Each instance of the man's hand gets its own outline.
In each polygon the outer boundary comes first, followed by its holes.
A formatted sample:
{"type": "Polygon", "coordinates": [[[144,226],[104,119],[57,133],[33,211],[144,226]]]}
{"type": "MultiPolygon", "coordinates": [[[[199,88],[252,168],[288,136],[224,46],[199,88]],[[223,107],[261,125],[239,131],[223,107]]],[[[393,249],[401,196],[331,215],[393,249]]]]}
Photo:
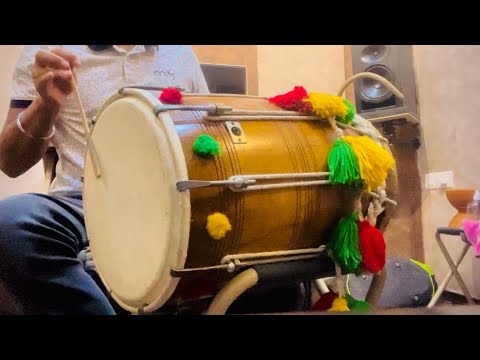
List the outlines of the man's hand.
{"type": "Polygon", "coordinates": [[[72,70],[79,66],[79,62],[74,53],[62,48],[58,48],[50,51],[40,50],[35,54],[35,62],[32,71],[32,75],[35,86],[42,100],[47,107],[51,107],[58,109],[63,105],[66,99],[73,91],[72,80],[72,70]]]}

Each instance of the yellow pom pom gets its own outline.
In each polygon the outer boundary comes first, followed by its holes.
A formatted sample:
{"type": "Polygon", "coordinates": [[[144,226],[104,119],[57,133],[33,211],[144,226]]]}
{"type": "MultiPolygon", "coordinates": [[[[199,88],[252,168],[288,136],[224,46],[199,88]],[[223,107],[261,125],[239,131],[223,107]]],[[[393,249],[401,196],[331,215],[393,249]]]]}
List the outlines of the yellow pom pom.
{"type": "Polygon", "coordinates": [[[336,116],[345,117],[347,114],[348,109],[341,97],[327,94],[319,93],[310,93],[308,98],[303,101],[308,102],[312,105],[313,112],[318,116],[325,119],[336,116]]]}
{"type": "Polygon", "coordinates": [[[346,136],[342,139],[349,144],[350,144],[359,161],[360,173],[361,177],[365,184],[368,191],[374,190],[381,186],[388,176],[389,172],[395,167],[395,161],[391,154],[384,149],[383,147],[367,136],[346,136]]]}
{"type": "Polygon", "coordinates": [[[210,236],[215,240],[219,240],[225,237],[226,233],[232,229],[231,225],[228,218],[223,214],[217,212],[213,214],[208,216],[206,228],[210,236]]]}
{"type": "Polygon", "coordinates": [[[343,297],[339,297],[335,298],[330,309],[327,311],[336,312],[347,312],[351,310],[348,308],[348,304],[347,300],[343,297]]]}

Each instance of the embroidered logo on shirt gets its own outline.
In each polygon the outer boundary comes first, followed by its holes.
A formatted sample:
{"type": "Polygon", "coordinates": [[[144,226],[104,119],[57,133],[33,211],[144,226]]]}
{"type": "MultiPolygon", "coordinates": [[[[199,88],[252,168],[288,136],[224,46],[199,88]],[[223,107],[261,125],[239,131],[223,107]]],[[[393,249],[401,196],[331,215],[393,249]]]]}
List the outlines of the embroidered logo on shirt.
{"type": "Polygon", "coordinates": [[[175,78],[175,73],[170,69],[162,69],[164,70],[156,71],[154,73],[155,76],[164,77],[168,78],[170,81],[174,81],[176,77],[175,78]]]}

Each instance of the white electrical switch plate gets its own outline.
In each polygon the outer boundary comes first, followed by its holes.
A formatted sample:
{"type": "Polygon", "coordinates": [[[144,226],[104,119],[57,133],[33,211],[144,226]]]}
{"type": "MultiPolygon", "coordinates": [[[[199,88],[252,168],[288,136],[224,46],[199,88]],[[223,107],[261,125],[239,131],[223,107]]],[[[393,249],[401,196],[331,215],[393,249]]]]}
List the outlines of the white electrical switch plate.
{"type": "Polygon", "coordinates": [[[447,171],[443,172],[439,172],[431,173],[425,175],[425,189],[448,189],[454,187],[454,175],[453,171],[447,171]]]}

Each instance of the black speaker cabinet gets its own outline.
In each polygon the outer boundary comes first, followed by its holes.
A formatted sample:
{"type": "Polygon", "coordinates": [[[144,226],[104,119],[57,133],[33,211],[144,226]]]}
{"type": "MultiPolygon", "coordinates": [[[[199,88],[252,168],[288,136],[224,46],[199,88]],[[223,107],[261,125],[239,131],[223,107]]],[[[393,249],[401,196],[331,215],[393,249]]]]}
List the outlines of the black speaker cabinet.
{"type": "Polygon", "coordinates": [[[393,118],[398,115],[406,115],[416,119],[418,116],[415,75],[413,65],[412,50],[412,46],[406,45],[351,45],[351,57],[352,71],[353,75],[363,72],[371,72],[379,75],[385,78],[393,84],[404,95],[404,99],[400,99],[384,86],[376,80],[365,78],[357,80],[354,85],[355,101],[358,114],[367,119],[384,118],[393,118]]]}

